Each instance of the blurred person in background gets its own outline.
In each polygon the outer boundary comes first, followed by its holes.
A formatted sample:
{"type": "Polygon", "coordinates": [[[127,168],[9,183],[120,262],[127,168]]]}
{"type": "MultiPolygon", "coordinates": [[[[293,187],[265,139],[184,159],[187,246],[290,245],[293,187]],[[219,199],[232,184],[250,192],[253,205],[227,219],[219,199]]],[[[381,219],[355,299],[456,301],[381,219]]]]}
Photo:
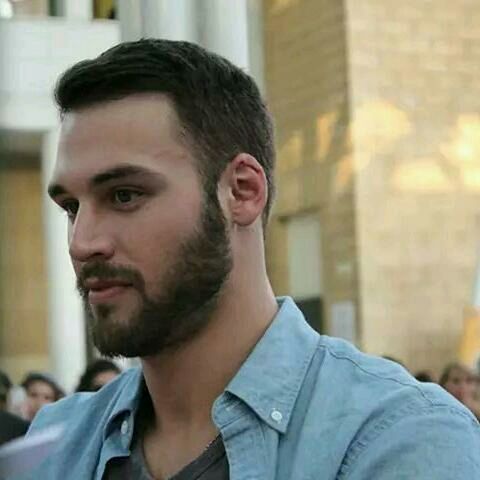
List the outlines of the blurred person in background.
{"type": "Polygon", "coordinates": [[[0,445],[25,434],[30,423],[11,413],[6,411],[9,404],[9,394],[13,385],[10,379],[6,373],[0,370],[0,445]]]}
{"type": "Polygon", "coordinates": [[[31,421],[43,406],[57,401],[65,396],[64,392],[52,378],[48,374],[36,372],[28,373],[21,384],[26,393],[26,404],[25,409],[26,419],[31,421]]]}
{"type": "Polygon", "coordinates": [[[9,412],[0,410],[0,445],[17,438],[23,436],[27,431],[29,426],[29,422],[9,412]]]}
{"type": "Polygon", "coordinates": [[[398,364],[362,353],[346,341],[320,335],[310,327],[291,297],[275,297],[266,271],[264,238],[275,190],[274,173],[275,154],[272,120],[256,84],[248,74],[225,59],[191,43],[154,39],[120,44],[94,59],[82,61],[64,73],[57,84],[56,95],[62,122],[56,165],[48,188],[50,196],[66,213],[70,254],[96,346],[106,356],[140,357],[142,367],[129,369],[94,395],[74,395],[39,412],[29,434],[59,423],[66,425],[60,446],[32,473],[31,479],[106,480],[129,478],[194,478],[202,480],[254,479],[346,479],[350,480],[399,479],[471,480],[480,478],[480,426],[472,414],[437,385],[418,383],[398,364]]]}
{"type": "Polygon", "coordinates": [[[25,389],[20,385],[13,385],[9,393],[8,411],[24,419],[27,419],[27,397],[25,389]]]}
{"type": "Polygon", "coordinates": [[[422,370],[416,373],[415,376],[416,379],[421,382],[425,382],[434,383],[435,381],[433,375],[430,373],[432,372],[422,370]]]}
{"type": "Polygon", "coordinates": [[[26,399],[26,394],[24,388],[19,385],[14,385],[11,381],[8,375],[4,372],[0,370],[0,410],[6,411],[26,419],[25,409],[26,399]]]}
{"type": "Polygon", "coordinates": [[[479,420],[480,418],[480,402],[476,397],[476,393],[478,386],[478,377],[473,371],[463,364],[455,362],[446,366],[440,377],[439,384],[452,395],[471,410],[479,420]]]}
{"type": "Polygon", "coordinates": [[[95,392],[118,376],[121,372],[121,370],[113,361],[105,359],[98,359],[88,365],[85,371],[81,377],[78,385],[75,392],[95,392]]]}
{"type": "Polygon", "coordinates": [[[12,387],[12,383],[10,379],[6,373],[0,370],[0,411],[4,411],[7,409],[9,398],[9,393],[12,387]]]}

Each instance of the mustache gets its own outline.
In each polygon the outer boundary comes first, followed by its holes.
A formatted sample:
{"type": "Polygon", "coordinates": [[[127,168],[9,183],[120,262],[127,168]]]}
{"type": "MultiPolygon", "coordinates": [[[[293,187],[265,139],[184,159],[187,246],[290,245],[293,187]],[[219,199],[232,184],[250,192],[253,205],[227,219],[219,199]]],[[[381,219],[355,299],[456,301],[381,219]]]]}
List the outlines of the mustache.
{"type": "Polygon", "coordinates": [[[143,292],[145,287],[145,283],[141,274],[136,270],[130,267],[105,263],[106,262],[96,261],[84,265],[77,276],[77,289],[82,297],[86,298],[88,294],[88,290],[86,286],[87,280],[94,278],[98,280],[118,280],[127,282],[140,291],[143,292]]]}

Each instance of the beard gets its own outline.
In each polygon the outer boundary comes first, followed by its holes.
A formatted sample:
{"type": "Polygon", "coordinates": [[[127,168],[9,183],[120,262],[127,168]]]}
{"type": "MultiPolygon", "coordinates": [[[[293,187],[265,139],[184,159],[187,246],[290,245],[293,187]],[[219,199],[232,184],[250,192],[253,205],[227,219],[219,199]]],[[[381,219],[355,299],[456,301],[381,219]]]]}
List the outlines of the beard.
{"type": "Polygon", "coordinates": [[[219,296],[232,268],[232,259],[225,219],[218,203],[210,201],[204,205],[199,226],[191,236],[181,244],[176,259],[159,281],[158,285],[164,293],[152,296],[147,295],[143,276],[137,271],[128,267],[96,261],[85,265],[77,279],[77,287],[83,299],[94,344],[103,355],[110,357],[146,357],[161,353],[168,349],[175,349],[192,339],[208,325],[210,318],[218,303],[219,296]],[[93,311],[88,301],[88,291],[84,286],[87,279],[94,277],[100,280],[115,279],[127,281],[139,293],[141,302],[139,308],[126,321],[115,318],[118,309],[115,305],[100,304],[93,311]]]}

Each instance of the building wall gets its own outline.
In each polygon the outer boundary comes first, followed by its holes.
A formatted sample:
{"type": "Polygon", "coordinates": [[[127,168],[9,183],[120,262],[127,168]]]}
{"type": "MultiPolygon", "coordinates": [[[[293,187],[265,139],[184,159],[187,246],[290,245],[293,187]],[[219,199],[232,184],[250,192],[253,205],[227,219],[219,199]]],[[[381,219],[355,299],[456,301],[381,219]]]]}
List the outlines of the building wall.
{"type": "MultiPolygon", "coordinates": [[[[321,223],[327,320],[333,304],[346,299],[356,304],[357,341],[365,351],[396,356],[414,370],[426,367],[438,372],[446,362],[457,357],[465,307],[470,304],[480,236],[480,99],[478,81],[480,70],[480,5],[474,0],[460,0],[453,11],[448,0],[409,0],[402,2],[391,0],[266,0],[265,5],[265,57],[268,100],[276,118],[278,157],[278,199],[268,238],[268,267],[275,288],[278,293],[289,293],[286,228],[289,219],[307,212],[317,212],[321,223]]],[[[327,323],[327,333],[333,324],[327,323]]]]}
{"type": "Polygon", "coordinates": [[[480,88],[477,83],[480,70],[480,3],[470,0],[459,0],[453,9],[450,1],[409,0],[402,2],[391,0],[347,0],[347,8],[352,124],[356,171],[356,212],[358,229],[363,328],[363,346],[369,351],[397,355],[413,368],[440,368],[457,355],[464,308],[469,305],[478,255],[480,207],[480,88]]]}
{"type": "Polygon", "coordinates": [[[286,232],[289,219],[306,214],[319,215],[321,238],[318,248],[322,248],[324,296],[324,324],[328,331],[330,306],[335,302],[348,300],[356,303],[356,256],[351,147],[348,128],[349,122],[348,73],[346,37],[344,30],[345,15],[343,3],[336,0],[314,0],[290,1],[270,0],[264,2],[266,91],[268,102],[276,120],[277,138],[277,175],[278,195],[268,235],[267,255],[269,273],[277,294],[290,293],[294,287],[289,282],[286,232]]]}
{"type": "Polygon", "coordinates": [[[13,7],[13,11],[15,16],[47,16],[49,13],[49,0],[23,0],[11,2],[13,7]]]}
{"type": "Polygon", "coordinates": [[[27,370],[43,370],[49,368],[49,357],[47,331],[47,280],[44,262],[44,250],[42,230],[41,187],[40,171],[38,167],[22,166],[20,160],[17,167],[0,167],[0,362],[1,368],[8,372],[14,381],[19,381],[27,370]]]}

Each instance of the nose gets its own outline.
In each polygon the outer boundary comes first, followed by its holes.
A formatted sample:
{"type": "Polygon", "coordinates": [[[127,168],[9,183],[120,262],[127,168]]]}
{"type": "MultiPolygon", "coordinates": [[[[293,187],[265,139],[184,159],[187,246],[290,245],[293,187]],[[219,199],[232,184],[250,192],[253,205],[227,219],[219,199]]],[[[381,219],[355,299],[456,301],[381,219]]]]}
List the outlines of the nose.
{"type": "Polygon", "coordinates": [[[112,237],[107,228],[106,219],[95,213],[94,210],[85,206],[81,206],[78,211],[74,221],[70,226],[69,231],[69,252],[73,262],[85,262],[93,259],[97,257],[101,259],[108,259],[112,257],[114,253],[114,243],[112,237]]]}

